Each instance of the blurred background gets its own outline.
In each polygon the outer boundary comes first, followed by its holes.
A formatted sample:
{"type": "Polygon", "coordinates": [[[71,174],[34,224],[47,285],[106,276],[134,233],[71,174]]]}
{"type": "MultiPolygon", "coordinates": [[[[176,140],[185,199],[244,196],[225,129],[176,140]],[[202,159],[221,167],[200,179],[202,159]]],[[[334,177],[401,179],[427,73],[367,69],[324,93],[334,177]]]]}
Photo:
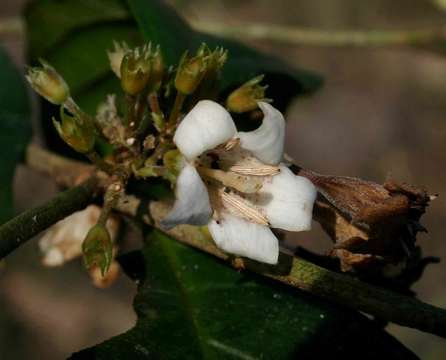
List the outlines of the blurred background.
{"type": "MultiPolygon", "coordinates": [[[[429,266],[414,289],[422,301],[446,308],[446,243],[443,238],[446,221],[446,127],[446,55],[419,50],[392,47],[370,48],[346,48],[308,47],[273,43],[269,41],[250,41],[252,45],[283,58],[291,64],[320,73],[325,79],[325,87],[313,96],[294,101],[287,112],[288,126],[286,149],[298,164],[322,173],[360,177],[382,183],[387,177],[425,187],[432,193],[439,193],[440,197],[433,202],[422,221],[430,232],[417,240],[426,254],[442,257],[442,263],[429,266]]],[[[95,289],[78,260],[58,269],[50,269],[42,267],[36,241],[31,241],[9,257],[0,274],[0,359],[38,358],[47,359],[65,358],[74,351],[90,346],[131,328],[135,320],[131,305],[136,286],[122,275],[114,286],[106,290],[95,289]]],[[[192,21],[213,21],[229,25],[247,22],[259,22],[329,30],[342,29],[429,29],[446,25],[446,10],[441,8],[442,0],[370,0],[366,1],[348,0],[248,0],[241,1],[231,0],[170,0],[180,13],[192,21]]],[[[16,174],[15,185],[17,209],[22,210],[38,204],[51,197],[57,190],[53,181],[21,166],[16,174]]],[[[435,336],[391,324],[387,329],[422,359],[446,359],[446,341],[435,336]]],[[[322,253],[329,248],[330,241],[316,224],[312,233],[300,233],[289,240],[322,253]]],[[[18,34],[7,34],[0,31],[0,39],[21,69],[24,65],[24,38],[18,34]]],[[[26,0],[0,0],[0,23],[8,18],[19,16],[26,0]]]]}

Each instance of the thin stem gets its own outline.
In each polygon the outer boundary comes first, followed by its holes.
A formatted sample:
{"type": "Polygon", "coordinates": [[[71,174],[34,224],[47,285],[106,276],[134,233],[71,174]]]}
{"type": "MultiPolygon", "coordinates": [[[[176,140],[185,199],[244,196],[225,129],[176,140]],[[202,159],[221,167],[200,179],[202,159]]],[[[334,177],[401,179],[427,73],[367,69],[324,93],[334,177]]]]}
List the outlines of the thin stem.
{"type": "Polygon", "coordinates": [[[45,229],[75,212],[81,210],[91,203],[93,197],[96,189],[97,181],[96,177],[92,177],[83,183],[69,190],[57,194],[54,198],[43,205],[33,209],[28,210],[0,226],[0,258],[3,258],[30,239],[45,229]]]}
{"type": "Polygon", "coordinates": [[[165,116],[160,106],[158,96],[156,92],[153,92],[148,95],[149,108],[150,107],[152,114],[153,121],[154,125],[158,132],[163,132],[165,127],[165,116]]]}
{"type": "Polygon", "coordinates": [[[444,29],[434,29],[407,31],[396,31],[376,30],[366,31],[344,30],[324,30],[277,25],[256,23],[246,24],[231,24],[221,23],[214,21],[196,21],[192,23],[195,28],[202,31],[223,36],[237,38],[242,38],[254,40],[268,40],[286,44],[310,46],[330,46],[334,47],[355,46],[396,46],[400,45],[421,46],[436,45],[440,41],[446,40],[446,35],[444,29]]]}
{"type": "Polygon", "coordinates": [[[179,92],[177,92],[177,93],[173,107],[169,117],[167,129],[169,130],[175,128],[178,118],[182,109],[182,107],[186,97],[187,96],[179,92]]]}
{"type": "Polygon", "coordinates": [[[93,125],[98,133],[102,135],[102,129],[96,118],[91,116],[83,111],[77,104],[72,97],[69,97],[64,104],[65,109],[67,110],[74,115],[78,116],[79,118],[88,123],[93,125]]]}
{"type": "MultiPolygon", "coordinates": [[[[350,276],[330,271],[300,258],[281,254],[278,266],[269,266],[245,259],[236,258],[236,261],[220,250],[206,232],[198,227],[180,225],[167,232],[176,239],[181,242],[201,250],[228,262],[237,269],[243,268],[320,297],[348,307],[352,309],[362,311],[378,318],[388,320],[400,325],[414,328],[440,336],[446,337],[446,310],[422,302],[414,298],[403,295],[375,286],[368,284],[350,276]]],[[[160,229],[160,220],[164,218],[169,210],[169,206],[164,203],[158,202],[150,204],[150,213],[156,227],[160,229]]]]}
{"type": "Polygon", "coordinates": [[[113,174],[114,169],[113,165],[112,165],[108,163],[103,159],[100,156],[97,152],[93,151],[91,152],[86,154],[87,158],[95,165],[101,170],[105,172],[110,175],[113,174]]]}
{"type": "Polygon", "coordinates": [[[160,106],[158,97],[156,92],[153,92],[148,95],[148,100],[150,108],[152,112],[158,115],[162,115],[164,117],[163,113],[160,106]]]}
{"type": "Polygon", "coordinates": [[[125,125],[135,128],[136,126],[135,117],[136,97],[131,95],[126,94],[127,106],[127,116],[125,121],[126,121],[125,125]]]}
{"type": "Polygon", "coordinates": [[[147,103],[145,100],[146,96],[141,94],[140,93],[137,97],[135,107],[135,115],[136,121],[135,128],[137,127],[141,120],[143,116],[144,112],[146,108],[147,103]]]}
{"type": "Polygon", "coordinates": [[[12,34],[20,36],[24,34],[24,25],[22,19],[18,17],[11,17],[13,18],[8,18],[0,20],[0,36],[3,35],[8,35],[12,34]]]}
{"type": "MultiPolygon", "coordinates": [[[[285,284],[348,307],[355,310],[362,311],[381,319],[388,320],[400,325],[414,328],[444,337],[446,337],[446,310],[424,303],[414,298],[395,293],[389,290],[368,284],[348,275],[337,273],[320,267],[302,259],[282,254],[278,266],[274,267],[264,265],[244,259],[233,259],[217,248],[207,232],[198,227],[180,225],[167,232],[179,241],[203,251],[226,261],[236,268],[242,267],[285,284]]],[[[40,226],[40,230],[30,232],[27,228],[33,221],[36,210],[27,211],[27,216],[22,216],[21,221],[13,220],[0,227],[0,256],[7,254],[18,246],[15,242],[17,238],[19,244],[36,233],[72,212],[72,208],[64,215],[60,213],[59,206],[47,205],[46,209],[53,215],[52,220],[42,224],[39,216],[35,219],[40,226]],[[15,226],[7,225],[14,222],[15,226]]],[[[170,209],[168,204],[160,202],[151,202],[150,207],[150,217],[143,216],[142,221],[160,228],[160,220],[164,218],[170,209]]],[[[142,201],[134,196],[122,196],[114,208],[120,212],[133,217],[137,216],[142,201]]],[[[46,171],[53,176],[58,176],[57,170],[63,169],[71,160],[64,161],[59,156],[47,153],[48,163],[54,162],[58,166],[51,166],[44,169],[37,163],[30,162],[34,158],[27,156],[28,164],[41,170],[46,171]]],[[[69,202],[85,200],[84,207],[89,201],[73,189],[75,195],[68,196],[69,202]]],[[[38,158],[43,162],[45,153],[44,149],[38,158]]],[[[89,192],[89,200],[93,194],[89,192]]]]}
{"type": "Polygon", "coordinates": [[[122,196],[123,192],[122,192],[124,185],[122,182],[118,181],[119,182],[112,183],[108,188],[105,193],[104,198],[104,203],[102,207],[101,213],[97,222],[99,224],[105,226],[108,218],[112,210],[117,204],[120,197],[122,196]]]}

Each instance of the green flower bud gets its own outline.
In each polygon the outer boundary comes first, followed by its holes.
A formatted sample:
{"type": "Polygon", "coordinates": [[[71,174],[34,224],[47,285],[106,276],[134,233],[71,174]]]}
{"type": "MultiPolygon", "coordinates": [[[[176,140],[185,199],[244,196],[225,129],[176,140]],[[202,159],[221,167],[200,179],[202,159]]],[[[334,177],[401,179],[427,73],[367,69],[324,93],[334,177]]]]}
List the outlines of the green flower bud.
{"type": "Polygon", "coordinates": [[[102,276],[105,275],[109,268],[113,258],[113,246],[110,235],[105,226],[98,224],[90,229],[82,245],[82,250],[85,264],[88,269],[90,269],[95,266],[100,268],[102,276]]]}
{"type": "Polygon", "coordinates": [[[149,83],[150,91],[158,91],[161,86],[165,70],[165,66],[163,58],[160,49],[159,44],[151,58],[151,75],[149,83]]]}
{"type": "Polygon", "coordinates": [[[144,90],[144,89],[148,84],[151,72],[150,44],[140,48],[136,48],[126,53],[122,59],[120,71],[121,75],[121,86],[126,93],[132,95],[136,95],[144,90]]]}
{"type": "Polygon", "coordinates": [[[64,80],[54,68],[42,59],[40,61],[42,67],[30,67],[26,76],[27,81],[28,81],[33,89],[50,102],[57,105],[63,104],[70,96],[68,86],[64,80]]]}
{"type": "Polygon", "coordinates": [[[174,184],[182,168],[184,159],[179,150],[175,149],[174,150],[170,150],[165,153],[163,157],[163,161],[165,168],[165,172],[163,176],[164,178],[174,184]]]}
{"type": "Polygon", "coordinates": [[[219,89],[219,82],[222,68],[226,62],[228,55],[228,51],[223,48],[218,47],[212,52],[207,45],[203,44],[199,49],[199,53],[206,54],[208,60],[208,64],[206,72],[204,75],[200,85],[198,89],[195,94],[196,98],[194,100],[198,101],[202,99],[215,99],[218,97],[219,89]]]}
{"type": "Polygon", "coordinates": [[[217,47],[213,52],[210,52],[209,59],[208,73],[219,73],[226,62],[228,57],[228,51],[225,49],[221,47],[217,47]]]}
{"type": "Polygon", "coordinates": [[[196,89],[202,80],[206,72],[208,65],[208,57],[205,51],[200,48],[197,53],[196,57],[189,57],[187,51],[185,52],[180,61],[177,72],[175,80],[175,86],[177,91],[185,95],[189,95],[193,93],[196,89]]]}
{"type": "Polygon", "coordinates": [[[264,75],[260,75],[250,80],[237,89],[232,92],[228,97],[226,103],[227,108],[231,111],[237,113],[248,112],[257,109],[257,102],[262,101],[269,102],[270,100],[265,98],[265,91],[268,86],[260,86],[260,82],[264,79],[264,75]]]}
{"type": "Polygon", "coordinates": [[[88,153],[93,149],[95,141],[94,129],[85,119],[81,119],[76,116],[72,116],[65,113],[63,106],[61,106],[60,113],[61,122],[57,121],[53,118],[53,123],[58,133],[65,142],[75,150],[81,153],[88,153]]]}
{"type": "Polygon", "coordinates": [[[130,51],[128,46],[125,42],[119,43],[115,41],[113,42],[114,46],[114,50],[110,51],[107,51],[108,59],[109,57],[110,66],[112,70],[116,75],[119,79],[121,76],[121,65],[125,54],[130,51]]]}

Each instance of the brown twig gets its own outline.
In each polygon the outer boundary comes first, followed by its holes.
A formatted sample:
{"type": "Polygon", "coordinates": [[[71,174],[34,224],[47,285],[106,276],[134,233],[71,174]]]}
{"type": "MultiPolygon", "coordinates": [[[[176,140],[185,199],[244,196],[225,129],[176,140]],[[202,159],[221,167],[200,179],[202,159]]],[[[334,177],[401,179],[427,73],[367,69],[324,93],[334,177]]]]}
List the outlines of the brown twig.
{"type": "MultiPolygon", "coordinates": [[[[234,259],[217,248],[206,229],[187,225],[179,225],[167,233],[179,241],[226,261],[238,269],[241,267],[285,284],[348,307],[355,310],[362,311],[381,319],[388,320],[400,325],[410,327],[441,336],[446,338],[446,310],[422,302],[414,298],[402,295],[380,287],[374,286],[347,275],[338,273],[328,270],[302,259],[288,255],[281,254],[278,266],[268,266],[244,259],[234,259]]],[[[142,220],[146,223],[159,227],[159,222],[169,210],[169,206],[165,203],[159,202],[152,202],[145,216],[142,220]]],[[[141,204],[141,200],[133,196],[120,199],[114,209],[128,215],[135,217],[141,204]]],[[[43,169],[41,165],[36,166],[40,169],[57,176],[57,172],[70,164],[72,160],[63,160],[57,155],[42,151],[40,157],[48,156],[46,163],[56,163],[43,169]]],[[[35,210],[30,210],[19,221],[14,218],[13,223],[27,224],[23,220],[32,221],[35,210]]],[[[47,226],[51,225],[51,221],[40,225],[40,230],[47,226]]],[[[3,241],[2,227],[0,227],[0,245],[3,241]]],[[[15,226],[14,234],[21,227],[15,226]]],[[[32,167],[36,163],[29,163],[32,167]]],[[[78,166],[76,162],[72,165],[78,166]]],[[[47,203],[46,208],[50,207],[47,203]]]]}
{"type": "Polygon", "coordinates": [[[290,45],[303,46],[318,46],[343,47],[350,46],[361,47],[406,46],[426,47],[431,46],[438,46],[440,42],[446,41],[446,34],[443,28],[420,30],[404,30],[400,31],[390,30],[366,30],[362,31],[354,30],[324,30],[280,25],[256,23],[231,24],[214,21],[192,21],[193,27],[201,31],[222,36],[234,38],[243,38],[253,40],[267,40],[290,45]]]}

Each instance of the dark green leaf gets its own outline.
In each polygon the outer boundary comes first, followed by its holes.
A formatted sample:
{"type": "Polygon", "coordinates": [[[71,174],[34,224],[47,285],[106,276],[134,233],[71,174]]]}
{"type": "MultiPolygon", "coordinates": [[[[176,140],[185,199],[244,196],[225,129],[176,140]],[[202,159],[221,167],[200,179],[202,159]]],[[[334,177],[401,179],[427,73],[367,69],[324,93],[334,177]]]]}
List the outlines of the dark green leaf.
{"type": "Polygon", "coordinates": [[[415,356],[373,322],[361,315],[316,299],[281,285],[273,284],[257,277],[237,272],[207,255],[185,246],[155,231],[142,252],[133,253],[121,262],[124,266],[130,264],[131,275],[140,277],[139,291],[133,305],[138,316],[137,325],[129,331],[97,346],[73,355],[72,359],[292,359],[319,359],[330,354],[331,359],[350,358],[373,359],[381,358],[400,359],[415,359],[415,356]],[[135,269],[135,264],[140,264],[139,269],[135,269]]]}
{"type": "Polygon", "coordinates": [[[186,50],[195,51],[204,41],[212,48],[216,46],[222,46],[229,50],[228,61],[223,70],[222,83],[222,90],[236,87],[257,75],[266,74],[265,82],[270,85],[268,96],[274,99],[276,107],[284,109],[293,96],[309,93],[319,88],[322,83],[322,79],[313,73],[293,68],[282,60],[255,50],[243,44],[194,31],[173,9],[160,0],[127,0],[131,10],[140,28],[145,40],[161,44],[167,62],[172,65],[176,63],[181,55],[186,50]]]}
{"type": "MultiPolygon", "coordinates": [[[[90,114],[95,114],[98,104],[104,100],[107,94],[120,92],[119,82],[111,71],[106,51],[113,48],[113,41],[124,41],[133,46],[142,41],[124,2],[119,0],[95,0],[91,1],[65,0],[61,1],[51,0],[39,0],[31,3],[25,13],[27,24],[29,43],[29,63],[35,63],[40,56],[51,63],[64,77],[70,87],[71,93],[80,106],[90,114]]],[[[42,124],[48,145],[54,150],[76,157],[77,153],[68,148],[58,136],[49,120],[54,116],[58,116],[58,108],[43,101],[42,112],[42,124]]]]}
{"type": "Polygon", "coordinates": [[[4,222],[13,215],[12,182],[16,166],[22,157],[24,150],[30,139],[31,135],[30,110],[30,105],[27,90],[24,84],[24,79],[14,66],[2,48],[0,48],[0,157],[0,223],[4,222]]]}
{"type": "MultiPolygon", "coordinates": [[[[266,73],[266,83],[270,84],[268,96],[274,98],[278,107],[283,109],[294,95],[315,91],[321,84],[321,79],[313,73],[296,69],[279,59],[260,52],[239,43],[196,32],[169,6],[159,0],[129,0],[130,14],[124,0],[35,0],[28,8],[25,15],[27,22],[30,61],[35,62],[38,57],[44,57],[65,76],[77,100],[88,103],[90,112],[95,112],[97,104],[84,96],[86,90],[90,94],[98,85],[111,84],[105,77],[112,78],[106,55],[106,49],[111,49],[113,40],[126,41],[131,45],[141,42],[132,14],[135,18],[145,40],[160,44],[168,64],[176,64],[185,49],[193,51],[203,42],[207,42],[211,47],[224,46],[229,50],[230,57],[224,72],[222,85],[224,90],[233,88],[261,73],[266,73]]],[[[112,92],[115,88],[102,86],[101,96],[104,92],[112,92]]]]}
{"type": "Polygon", "coordinates": [[[33,59],[44,56],[51,49],[67,41],[70,35],[77,32],[81,29],[89,27],[94,27],[98,24],[110,22],[116,22],[129,20],[129,14],[123,1],[119,0],[40,0],[38,1],[33,1],[26,10],[26,16],[28,32],[28,37],[30,57],[33,59]]]}

